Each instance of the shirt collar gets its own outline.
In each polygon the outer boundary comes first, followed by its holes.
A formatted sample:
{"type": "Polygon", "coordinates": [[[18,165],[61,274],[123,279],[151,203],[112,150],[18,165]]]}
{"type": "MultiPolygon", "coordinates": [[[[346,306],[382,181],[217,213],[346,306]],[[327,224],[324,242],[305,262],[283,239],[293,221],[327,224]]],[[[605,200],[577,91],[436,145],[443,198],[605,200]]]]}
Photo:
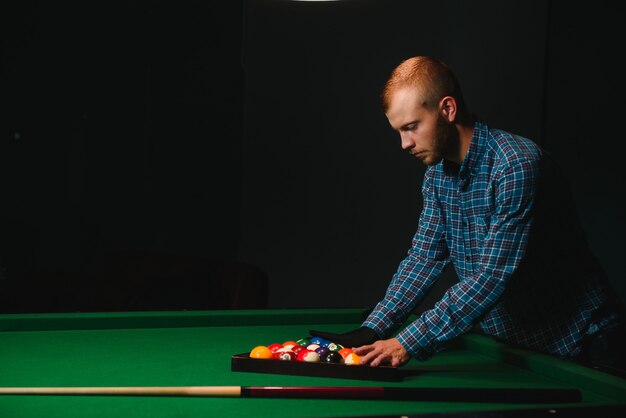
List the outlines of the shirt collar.
{"type": "Polygon", "coordinates": [[[475,175],[478,169],[478,164],[485,150],[489,131],[488,126],[478,119],[477,119],[474,125],[473,135],[472,136],[470,146],[460,167],[459,176],[462,179],[468,179],[470,177],[475,175]]]}

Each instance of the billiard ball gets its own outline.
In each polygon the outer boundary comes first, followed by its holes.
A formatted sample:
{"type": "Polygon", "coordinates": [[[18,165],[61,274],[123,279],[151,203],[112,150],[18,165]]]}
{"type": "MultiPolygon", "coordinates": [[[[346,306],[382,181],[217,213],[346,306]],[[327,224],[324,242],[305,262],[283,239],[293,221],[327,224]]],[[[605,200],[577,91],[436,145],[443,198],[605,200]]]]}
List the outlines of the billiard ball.
{"type": "Polygon", "coordinates": [[[296,345],[291,349],[296,355],[302,350],[306,349],[305,347],[298,345],[296,345]]]}
{"type": "Polygon", "coordinates": [[[287,341],[286,340],[283,344],[283,347],[288,348],[292,348],[298,345],[299,344],[295,341],[291,340],[287,341]]]}
{"type": "Polygon", "coordinates": [[[347,365],[358,365],[360,362],[360,358],[362,358],[353,352],[349,354],[344,358],[344,363],[347,365]]]}
{"type": "Polygon", "coordinates": [[[312,343],[305,347],[309,350],[314,351],[321,346],[318,344],[312,343]]]}
{"type": "Polygon", "coordinates": [[[330,351],[337,352],[342,349],[345,348],[341,345],[333,342],[330,342],[327,347],[330,351]]]}
{"type": "Polygon", "coordinates": [[[251,350],[250,355],[251,358],[264,359],[271,359],[273,355],[269,348],[266,346],[257,346],[251,350]]]}
{"type": "Polygon", "coordinates": [[[290,349],[281,349],[277,351],[273,354],[273,358],[279,360],[283,360],[287,361],[296,360],[296,354],[290,349]]]}
{"type": "Polygon", "coordinates": [[[316,344],[320,346],[326,346],[331,342],[321,337],[313,337],[310,339],[310,343],[312,344],[316,344]]]}
{"type": "Polygon", "coordinates": [[[284,348],[283,344],[278,343],[274,343],[267,346],[269,350],[273,353],[277,352],[276,351],[284,348]]]}
{"type": "Polygon", "coordinates": [[[306,349],[302,349],[297,355],[297,361],[308,362],[320,362],[320,356],[314,351],[306,349]]]}
{"type": "Polygon", "coordinates": [[[304,338],[297,340],[296,343],[301,346],[305,347],[312,343],[310,341],[308,338],[304,338]]]}
{"type": "Polygon", "coordinates": [[[327,354],[330,352],[327,347],[325,347],[321,346],[314,350],[320,357],[321,358],[322,358],[327,354]]]}
{"type": "Polygon", "coordinates": [[[353,351],[351,348],[342,348],[344,349],[340,349],[338,352],[344,359],[353,351]]]}
{"type": "Polygon", "coordinates": [[[322,361],[328,363],[343,363],[344,361],[343,357],[337,352],[329,351],[323,358],[322,356],[322,361]]]}

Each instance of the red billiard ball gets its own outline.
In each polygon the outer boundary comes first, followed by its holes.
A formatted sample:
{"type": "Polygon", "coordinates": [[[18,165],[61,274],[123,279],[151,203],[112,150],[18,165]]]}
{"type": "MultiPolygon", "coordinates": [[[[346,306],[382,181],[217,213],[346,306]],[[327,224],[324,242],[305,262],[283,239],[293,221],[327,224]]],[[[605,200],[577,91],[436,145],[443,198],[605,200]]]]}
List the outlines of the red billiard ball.
{"type": "Polygon", "coordinates": [[[277,352],[276,351],[284,348],[283,344],[278,343],[274,343],[267,346],[269,350],[273,353],[277,352]]]}
{"type": "Polygon", "coordinates": [[[297,357],[297,361],[308,362],[320,362],[320,358],[318,354],[314,351],[306,349],[303,349],[298,353],[297,357]]]}
{"type": "Polygon", "coordinates": [[[291,349],[283,348],[284,349],[280,349],[273,353],[273,358],[278,360],[282,360],[289,361],[293,360],[295,361],[297,356],[296,355],[291,349]]]}
{"type": "Polygon", "coordinates": [[[305,347],[298,345],[296,346],[295,346],[291,349],[296,355],[297,356],[299,352],[305,349],[305,347]]]}

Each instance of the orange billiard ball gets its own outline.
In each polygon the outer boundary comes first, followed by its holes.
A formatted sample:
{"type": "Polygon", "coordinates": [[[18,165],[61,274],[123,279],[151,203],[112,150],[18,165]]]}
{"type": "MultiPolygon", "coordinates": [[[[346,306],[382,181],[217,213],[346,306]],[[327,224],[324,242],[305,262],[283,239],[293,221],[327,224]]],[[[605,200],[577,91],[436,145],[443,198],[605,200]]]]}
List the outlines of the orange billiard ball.
{"type": "Polygon", "coordinates": [[[257,346],[251,350],[250,355],[251,358],[264,359],[270,359],[274,356],[273,355],[270,349],[266,346],[257,346]]]}

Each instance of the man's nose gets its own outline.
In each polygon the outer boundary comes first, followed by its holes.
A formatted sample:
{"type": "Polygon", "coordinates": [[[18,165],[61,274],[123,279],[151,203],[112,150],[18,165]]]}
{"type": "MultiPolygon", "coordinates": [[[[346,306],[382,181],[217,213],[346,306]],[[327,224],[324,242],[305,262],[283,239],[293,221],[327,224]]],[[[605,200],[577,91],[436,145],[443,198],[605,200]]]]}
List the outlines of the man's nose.
{"type": "Polygon", "coordinates": [[[401,145],[403,150],[409,150],[415,147],[415,142],[411,139],[409,135],[400,133],[401,139],[401,145]]]}

